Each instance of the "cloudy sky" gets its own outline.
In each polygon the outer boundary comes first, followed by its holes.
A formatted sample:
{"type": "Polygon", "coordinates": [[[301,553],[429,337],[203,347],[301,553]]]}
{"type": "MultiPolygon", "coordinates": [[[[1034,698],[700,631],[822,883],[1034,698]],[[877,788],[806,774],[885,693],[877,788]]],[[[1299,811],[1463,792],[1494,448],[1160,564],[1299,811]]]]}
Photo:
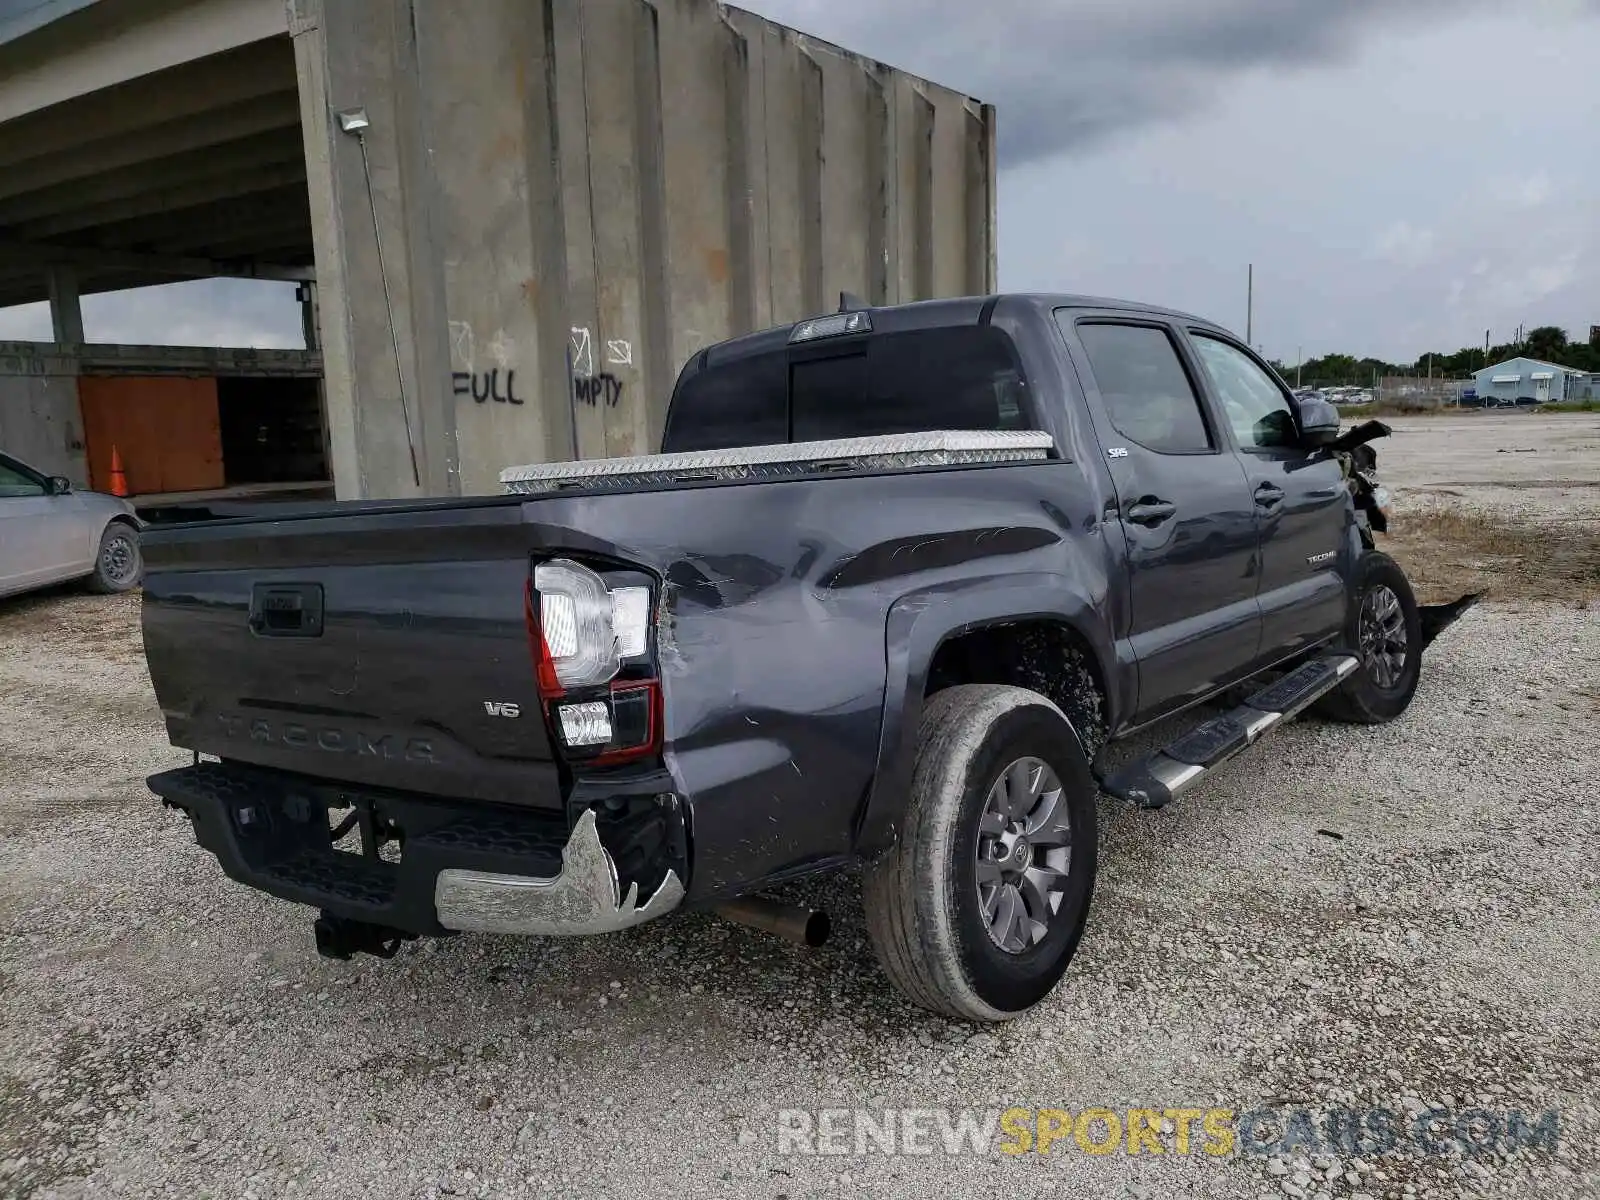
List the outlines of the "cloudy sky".
{"type": "Polygon", "coordinates": [[[755,0],[751,8],[966,91],[1000,106],[1000,284],[1007,289],[1061,289],[1142,299],[1194,311],[1244,331],[1247,263],[1255,263],[1255,342],[1284,360],[1338,350],[1410,362],[1424,352],[1480,343],[1487,327],[1504,339],[1516,325],[1558,324],[1583,334],[1600,319],[1600,128],[1594,81],[1600,68],[1600,0],[1005,0],[983,5],[960,0],[755,0]]]}
{"type": "MultiPolygon", "coordinates": [[[[1195,311],[1244,331],[1246,263],[1256,265],[1255,340],[1268,354],[1286,360],[1338,350],[1408,362],[1424,352],[1505,339],[1516,325],[1558,324],[1581,336],[1600,319],[1600,140],[1593,80],[1600,67],[1600,0],[998,0],[745,0],[745,7],[996,103],[1000,113],[1000,281],[1003,288],[1069,290],[1142,299],[1195,311]]],[[[290,286],[208,281],[84,301],[87,330],[92,339],[299,345],[299,318],[290,286]]],[[[48,317],[38,309],[0,312],[0,336],[48,337],[48,317]]]]}

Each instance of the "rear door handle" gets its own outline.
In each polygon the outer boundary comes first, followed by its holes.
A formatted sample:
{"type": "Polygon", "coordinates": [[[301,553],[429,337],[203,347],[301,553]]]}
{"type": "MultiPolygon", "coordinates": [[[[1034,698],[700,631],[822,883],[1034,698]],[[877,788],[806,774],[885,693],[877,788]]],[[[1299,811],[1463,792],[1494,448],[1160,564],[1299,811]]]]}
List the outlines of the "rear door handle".
{"type": "Polygon", "coordinates": [[[1284,490],[1270,483],[1261,483],[1255,491],[1255,501],[1258,506],[1269,508],[1282,502],[1286,496],[1284,490]]]}
{"type": "Polygon", "coordinates": [[[1155,526],[1173,517],[1178,510],[1175,504],[1151,497],[1146,497],[1128,507],[1125,513],[1125,519],[1131,523],[1147,526],[1155,526]]]}

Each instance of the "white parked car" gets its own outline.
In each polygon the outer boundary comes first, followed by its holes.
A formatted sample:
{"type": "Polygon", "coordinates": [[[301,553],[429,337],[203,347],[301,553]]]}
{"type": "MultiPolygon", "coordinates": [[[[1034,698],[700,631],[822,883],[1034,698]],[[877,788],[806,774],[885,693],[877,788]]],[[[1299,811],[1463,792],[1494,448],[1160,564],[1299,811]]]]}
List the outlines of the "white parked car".
{"type": "Polygon", "coordinates": [[[133,507],[123,499],[98,493],[74,491],[66,478],[47,476],[0,452],[0,597],[80,577],[98,592],[124,592],[136,586],[141,580],[140,522],[133,507]]]}

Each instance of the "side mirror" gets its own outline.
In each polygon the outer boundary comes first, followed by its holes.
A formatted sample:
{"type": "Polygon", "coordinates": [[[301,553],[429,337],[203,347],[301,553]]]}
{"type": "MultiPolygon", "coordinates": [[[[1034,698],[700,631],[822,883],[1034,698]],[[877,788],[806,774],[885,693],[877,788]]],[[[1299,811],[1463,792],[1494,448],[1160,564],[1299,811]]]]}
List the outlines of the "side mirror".
{"type": "Polygon", "coordinates": [[[72,484],[68,478],[61,476],[53,476],[48,479],[49,495],[68,495],[72,489],[72,484]]]}
{"type": "Polygon", "coordinates": [[[1298,405],[1301,433],[1300,442],[1306,449],[1321,449],[1333,443],[1339,436],[1341,421],[1340,414],[1334,405],[1322,399],[1306,399],[1298,405]]]}

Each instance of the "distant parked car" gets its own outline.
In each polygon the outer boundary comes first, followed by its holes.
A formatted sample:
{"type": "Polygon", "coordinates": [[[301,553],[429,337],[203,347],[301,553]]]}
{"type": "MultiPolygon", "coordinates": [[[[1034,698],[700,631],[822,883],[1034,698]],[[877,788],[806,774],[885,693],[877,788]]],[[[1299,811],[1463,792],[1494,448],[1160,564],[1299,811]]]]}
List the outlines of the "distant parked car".
{"type": "Polygon", "coordinates": [[[132,506],[123,499],[98,493],[74,491],[68,479],[45,475],[0,452],[0,597],[81,577],[97,592],[123,592],[139,584],[143,570],[139,521],[132,506]]]}

